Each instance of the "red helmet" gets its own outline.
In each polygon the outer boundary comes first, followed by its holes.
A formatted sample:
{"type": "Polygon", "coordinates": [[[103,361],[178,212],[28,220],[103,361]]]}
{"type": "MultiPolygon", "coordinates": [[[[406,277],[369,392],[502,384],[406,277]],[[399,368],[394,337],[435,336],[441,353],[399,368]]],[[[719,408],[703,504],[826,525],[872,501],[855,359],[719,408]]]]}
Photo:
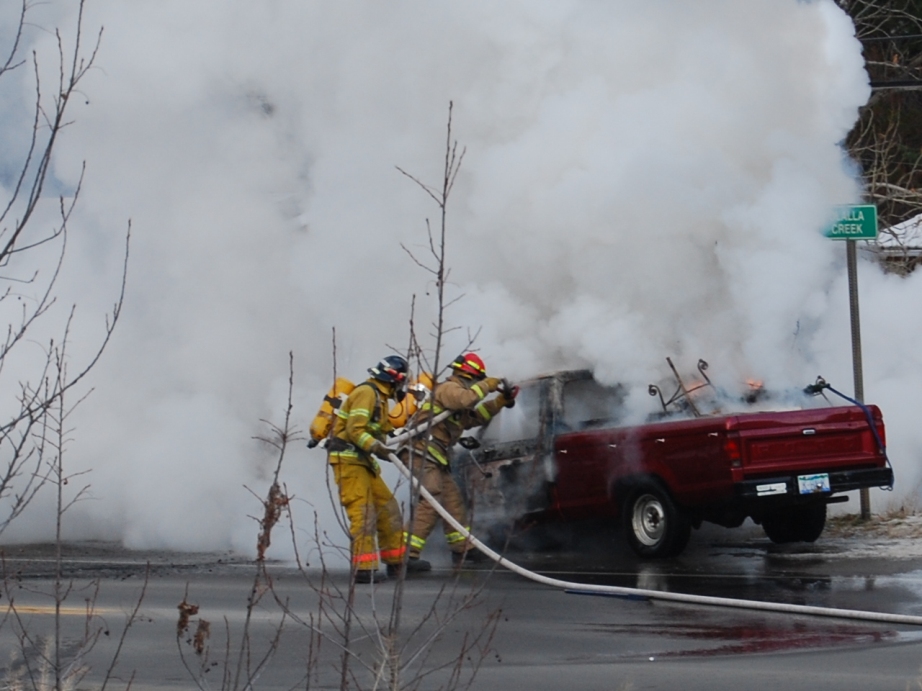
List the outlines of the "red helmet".
{"type": "Polygon", "coordinates": [[[471,377],[478,379],[483,379],[486,375],[486,368],[482,359],[476,353],[466,353],[459,356],[452,362],[450,366],[457,371],[471,377]]]}

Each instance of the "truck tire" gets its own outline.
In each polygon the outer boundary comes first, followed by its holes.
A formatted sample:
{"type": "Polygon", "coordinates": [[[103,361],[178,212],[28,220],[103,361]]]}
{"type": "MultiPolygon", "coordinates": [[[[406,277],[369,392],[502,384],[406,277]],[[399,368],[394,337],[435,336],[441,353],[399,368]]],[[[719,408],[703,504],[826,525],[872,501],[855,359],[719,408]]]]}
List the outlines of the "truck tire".
{"type": "Polygon", "coordinates": [[[628,544],[637,555],[643,558],[662,558],[676,556],[684,550],[690,537],[691,523],[673,501],[666,490],[659,483],[652,481],[645,481],[634,488],[628,495],[623,510],[623,524],[628,544]]]}
{"type": "Polygon", "coordinates": [[[826,503],[818,503],[797,507],[791,507],[766,515],[762,521],[763,530],[773,543],[780,544],[795,542],[815,542],[824,530],[826,518],[826,503]]]}

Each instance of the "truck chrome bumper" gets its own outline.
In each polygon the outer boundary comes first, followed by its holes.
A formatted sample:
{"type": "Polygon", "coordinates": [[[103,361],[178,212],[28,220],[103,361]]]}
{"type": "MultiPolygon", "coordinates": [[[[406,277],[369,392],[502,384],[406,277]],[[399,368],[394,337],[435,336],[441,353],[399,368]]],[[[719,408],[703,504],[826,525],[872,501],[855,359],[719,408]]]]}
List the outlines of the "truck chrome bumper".
{"type": "Polygon", "coordinates": [[[735,490],[738,497],[748,499],[757,499],[782,496],[829,496],[836,493],[871,487],[891,488],[894,480],[892,468],[873,468],[828,472],[829,491],[803,495],[799,490],[798,475],[781,476],[756,480],[746,480],[735,485],[735,490]]]}

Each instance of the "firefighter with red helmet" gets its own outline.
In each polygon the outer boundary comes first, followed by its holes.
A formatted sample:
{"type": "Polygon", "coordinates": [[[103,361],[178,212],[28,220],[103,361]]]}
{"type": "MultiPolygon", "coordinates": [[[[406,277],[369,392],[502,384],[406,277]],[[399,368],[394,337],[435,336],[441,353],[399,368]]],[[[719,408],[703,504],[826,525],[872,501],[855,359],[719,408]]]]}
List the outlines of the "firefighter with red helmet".
{"type": "MultiPolygon", "coordinates": [[[[432,426],[429,434],[418,438],[412,443],[413,449],[402,451],[402,459],[411,461],[414,474],[439,503],[462,525],[469,529],[467,509],[460,490],[451,473],[451,450],[458,442],[465,430],[487,424],[503,407],[513,407],[519,388],[506,385],[503,379],[486,376],[486,368],[482,359],[474,353],[465,353],[451,363],[452,374],[443,382],[437,384],[430,400],[421,405],[416,424],[417,429],[426,427],[426,420],[448,410],[453,412],[450,416],[432,426]],[[488,399],[489,394],[500,390],[499,396],[488,399]]],[[[429,570],[431,565],[419,557],[430,534],[439,520],[439,516],[428,501],[421,497],[417,505],[409,540],[408,572],[429,570]]],[[[481,555],[475,550],[465,557],[471,546],[468,540],[451,525],[444,523],[445,536],[455,565],[459,565],[466,559],[478,560],[481,555]]]]}
{"type": "Polygon", "coordinates": [[[386,460],[390,452],[382,441],[393,428],[388,419],[388,399],[403,400],[409,364],[404,358],[396,355],[386,357],[369,370],[370,377],[352,391],[337,411],[331,437],[326,444],[342,504],[350,524],[352,562],[356,583],[370,583],[387,579],[386,575],[378,571],[379,559],[385,563],[389,572],[394,572],[402,564],[406,547],[400,510],[391,491],[381,477],[378,458],[386,460]]]}

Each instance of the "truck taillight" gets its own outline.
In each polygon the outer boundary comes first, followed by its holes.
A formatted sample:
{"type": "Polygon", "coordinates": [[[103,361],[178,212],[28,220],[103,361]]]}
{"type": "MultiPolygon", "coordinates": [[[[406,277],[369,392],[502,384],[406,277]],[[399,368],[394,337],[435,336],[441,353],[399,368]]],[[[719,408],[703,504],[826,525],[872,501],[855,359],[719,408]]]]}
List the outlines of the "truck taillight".
{"type": "Polygon", "coordinates": [[[724,446],[724,450],[726,457],[731,461],[731,467],[737,468],[741,467],[741,453],[739,443],[737,439],[729,436],[725,441],[724,446]]]}

